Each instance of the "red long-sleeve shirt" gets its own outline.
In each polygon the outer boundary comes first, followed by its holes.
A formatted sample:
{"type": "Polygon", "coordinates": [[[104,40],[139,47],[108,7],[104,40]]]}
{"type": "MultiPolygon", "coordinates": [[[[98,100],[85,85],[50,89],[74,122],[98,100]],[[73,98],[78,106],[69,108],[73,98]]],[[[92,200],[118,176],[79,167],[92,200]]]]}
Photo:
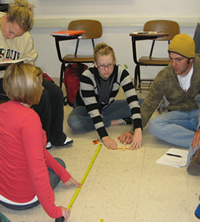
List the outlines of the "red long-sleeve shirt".
{"type": "Polygon", "coordinates": [[[56,207],[54,203],[54,194],[50,184],[49,176],[47,167],[52,168],[61,179],[64,182],[68,181],[71,176],[51,155],[45,148],[46,142],[46,135],[42,128],[42,126],[38,115],[31,109],[17,102],[11,101],[0,105],[0,180],[0,194],[4,197],[12,201],[20,203],[25,203],[31,201],[36,194],[44,209],[51,218],[58,218],[62,216],[62,211],[60,207],[56,207]]]}

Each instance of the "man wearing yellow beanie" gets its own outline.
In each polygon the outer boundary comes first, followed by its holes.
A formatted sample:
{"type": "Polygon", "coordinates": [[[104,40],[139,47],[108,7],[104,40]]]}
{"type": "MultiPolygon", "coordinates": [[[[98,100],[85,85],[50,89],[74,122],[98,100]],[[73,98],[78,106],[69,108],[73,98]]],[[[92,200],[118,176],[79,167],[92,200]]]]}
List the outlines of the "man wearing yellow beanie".
{"type": "MultiPolygon", "coordinates": [[[[156,137],[169,143],[171,143],[181,147],[190,148],[188,163],[188,173],[195,175],[200,174],[200,151],[196,152],[200,144],[200,128],[199,120],[200,114],[199,110],[200,104],[197,99],[200,91],[200,57],[195,55],[195,44],[192,38],[185,34],[178,34],[172,40],[168,48],[169,56],[171,61],[169,65],[159,72],[153,83],[149,93],[145,99],[141,107],[142,121],[143,129],[149,121],[149,132],[156,137]],[[169,103],[167,109],[169,111],[155,117],[151,121],[150,118],[159,105],[163,97],[164,95],[169,103]],[[199,154],[199,164],[196,164],[196,159],[198,159],[198,152],[199,154]],[[195,158],[192,157],[196,153],[195,158]]],[[[133,131],[122,134],[120,138],[123,143],[131,142],[133,134],[133,131]]]]}

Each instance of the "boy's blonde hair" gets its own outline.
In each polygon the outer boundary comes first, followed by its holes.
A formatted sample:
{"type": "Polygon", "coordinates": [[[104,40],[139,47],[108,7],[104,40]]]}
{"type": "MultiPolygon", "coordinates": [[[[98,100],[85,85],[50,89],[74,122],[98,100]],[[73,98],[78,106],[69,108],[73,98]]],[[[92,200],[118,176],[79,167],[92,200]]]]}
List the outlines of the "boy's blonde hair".
{"type": "Polygon", "coordinates": [[[7,21],[8,21],[12,23],[16,22],[24,31],[29,31],[32,29],[34,20],[33,15],[33,5],[29,4],[26,0],[15,0],[14,3],[10,3],[9,6],[9,8],[7,14],[8,16],[7,21]]]}
{"type": "Polygon", "coordinates": [[[100,54],[100,56],[112,54],[110,55],[112,56],[114,61],[116,62],[116,59],[115,54],[113,48],[109,46],[105,43],[99,43],[99,45],[98,43],[94,49],[94,61],[97,62],[97,58],[100,54]]]}
{"type": "Polygon", "coordinates": [[[3,87],[7,95],[11,100],[24,103],[25,104],[31,105],[38,104],[40,100],[43,90],[42,84],[39,77],[42,73],[41,69],[30,64],[19,63],[17,64],[13,64],[9,66],[5,72],[5,74],[3,80],[3,87]]]}

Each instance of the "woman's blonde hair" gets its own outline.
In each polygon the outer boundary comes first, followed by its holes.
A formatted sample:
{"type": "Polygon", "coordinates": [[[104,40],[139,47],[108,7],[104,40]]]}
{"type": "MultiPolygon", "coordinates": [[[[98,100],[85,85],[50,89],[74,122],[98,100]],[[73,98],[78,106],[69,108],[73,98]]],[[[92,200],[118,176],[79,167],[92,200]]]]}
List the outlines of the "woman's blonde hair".
{"type": "Polygon", "coordinates": [[[3,87],[7,95],[11,100],[24,103],[30,105],[38,104],[40,100],[43,90],[42,84],[39,77],[42,73],[41,69],[30,64],[19,63],[17,64],[13,64],[9,66],[5,72],[3,80],[3,87]]]}
{"type": "Polygon", "coordinates": [[[25,0],[15,0],[14,3],[10,3],[9,6],[8,13],[7,11],[8,18],[7,20],[12,23],[16,22],[24,31],[29,31],[32,29],[34,20],[33,15],[33,8],[34,6],[30,4],[25,0]]]}
{"type": "Polygon", "coordinates": [[[115,54],[113,48],[109,46],[105,43],[99,43],[99,45],[98,43],[94,49],[94,61],[97,62],[97,58],[100,54],[100,56],[112,54],[110,55],[112,56],[114,61],[116,62],[116,59],[115,54]]]}

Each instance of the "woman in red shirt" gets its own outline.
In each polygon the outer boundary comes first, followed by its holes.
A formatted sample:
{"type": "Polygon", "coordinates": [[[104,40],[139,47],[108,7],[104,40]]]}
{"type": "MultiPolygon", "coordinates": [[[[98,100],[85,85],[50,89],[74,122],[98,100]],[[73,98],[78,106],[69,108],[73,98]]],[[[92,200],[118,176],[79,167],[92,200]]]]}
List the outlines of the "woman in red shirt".
{"type": "Polygon", "coordinates": [[[0,176],[0,203],[5,206],[17,210],[28,209],[39,204],[40,203],[48,215],[53,218],[58,218],[62,216],[66,219],[69,217],[70,211],[64,207],[57,207],[54,203],[54,195],[53,190],[60,180],[69,187],[67,180],[79,187],[82,185],[70,176],[71,175],[66,171],[64,162],[60,159],[54,159],[49,152],[45,148],[47,140],[45,131],[42,129],[42,125],[39,116],[34,110],[30,108],[33,104],[39,104],[43,89],[41,81],[42,73],[41,69],[29,64],[13,64],[8,67],[4,76],[3,85],[5,91],[7,95],[11,100],[0,105],[0,176]]]}

